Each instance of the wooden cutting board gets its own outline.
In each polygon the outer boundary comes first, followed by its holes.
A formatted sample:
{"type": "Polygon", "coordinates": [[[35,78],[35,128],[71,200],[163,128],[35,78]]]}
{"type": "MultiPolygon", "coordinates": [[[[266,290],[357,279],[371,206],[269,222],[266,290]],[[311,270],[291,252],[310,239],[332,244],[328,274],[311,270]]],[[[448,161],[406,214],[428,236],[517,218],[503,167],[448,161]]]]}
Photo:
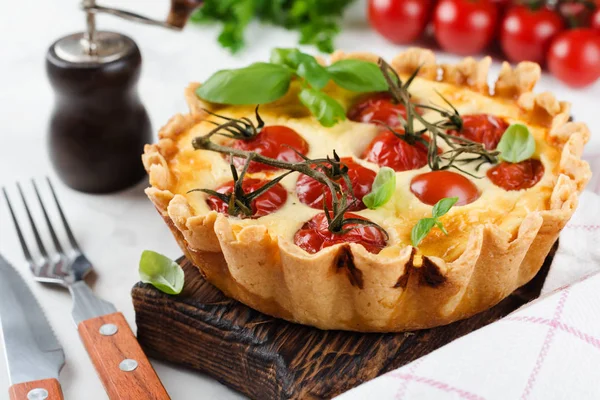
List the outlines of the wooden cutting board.
{"type": "Polygon", "coordinates": [[[330,398],[384,373],[397,368],[427,354],[457,338],[499,319],[524,304],[538,297],[557,246],[556,243],[538,275],[530,282],[491,309],[468,319],[438,328],[398,334],[367,334],[339,331],[326,331],[291,323],[265,315],[227,297],[203,279],[199,271],[184,258],[177,260],[184,269],[186,278],[184,290],[179,296],[166,295],[149,285],[138,283],[132,290],[139,341],[149,356],[191,368],[206,373],[226,385],[254,399],[317,399],[330,398]]]}

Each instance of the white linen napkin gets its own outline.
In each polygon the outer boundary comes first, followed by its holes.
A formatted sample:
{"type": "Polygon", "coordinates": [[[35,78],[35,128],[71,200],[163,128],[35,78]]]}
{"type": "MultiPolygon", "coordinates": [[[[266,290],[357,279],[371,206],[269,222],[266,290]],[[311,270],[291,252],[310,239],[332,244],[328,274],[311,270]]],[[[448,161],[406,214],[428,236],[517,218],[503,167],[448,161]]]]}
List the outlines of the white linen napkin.
{"type": "Polygon", "coordinates": [[[561,234],[558,248],[543,288],[541,297],[517,310],[504,318],[454,341],[422,358],[359,386],[337,397],[336,400],[375,399],[379,400],[424,399],[460,399],[477,400],[544,399],[600,399],[600,196],[585,191],[580,198],[579,207],[561,234]]]}

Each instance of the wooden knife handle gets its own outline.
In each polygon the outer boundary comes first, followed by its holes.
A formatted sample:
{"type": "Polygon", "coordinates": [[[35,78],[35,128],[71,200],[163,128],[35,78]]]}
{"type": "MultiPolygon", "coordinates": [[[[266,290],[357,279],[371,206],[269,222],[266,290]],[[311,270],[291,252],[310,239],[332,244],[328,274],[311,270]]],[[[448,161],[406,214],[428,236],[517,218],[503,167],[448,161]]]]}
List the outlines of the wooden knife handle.
{"type": "Polygon", "coordinates": [[[110,399],[115,400],[137,400],[141,399],[154,400],[170,399],[161,382],[126,321],[122,313],[118,312],[82,321],[77,328],[81,338],[110,399]]]}
{"type": "Polygon", "coordinates": [[[9,394],[10,400],[46,399],[49,400],[64,400],[63,395],[59,381],[53,378],[41,380],[21,383],[13,385],[9,388],[9,394]],[[43,396],[47,393],[47,397],[43,396]]]}

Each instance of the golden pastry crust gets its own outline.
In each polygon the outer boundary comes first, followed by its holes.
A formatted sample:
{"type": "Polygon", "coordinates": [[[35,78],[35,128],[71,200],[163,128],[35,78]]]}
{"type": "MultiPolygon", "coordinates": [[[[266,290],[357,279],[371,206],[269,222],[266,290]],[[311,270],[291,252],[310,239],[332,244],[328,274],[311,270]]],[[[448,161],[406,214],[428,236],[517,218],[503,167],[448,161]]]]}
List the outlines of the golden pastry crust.
{"type": "MultiPolygon", "coordinates": [[[[493,96],[488,93],[487,73],[490,63],[488,57],[478,62],[469,57],[456,65],[436,65],[434,54],[430,50],[411,49],[393,58],[392,66],[400,73],[409,73],[422,64],[420,77],[465,87],[493,98],[513,99],[533,120],[546,121],[550,127],[548,141],[561,150],[555,182],[545,210],[527,212],[513,234],[492,223],[478,225],[469,233],[465,251],[450,263],[438,257],[423,256],[410,245],[384,254],[372,254],[359,245],[350,243],[330,247],[310,255],[288,240],[270,234],[267,226],[256,224],[239,227],[226,216],[212,211],[198,216],[184,195],[172,193],[176,179],[168,164],[177,152],[175,140],[205,117],[204,103],[193,94],[199,84],[193,84],[185,91],[191,114],[175,116],[159,131],[159,143],[146,146],[143,159],[151,184],[146,193],[172,231],[183,252],[202,272],[206,279],[228,295],[262,312],[291,321],[327,329],[388,332],[421,329],[450,323],[470,316],[493,306],[530,279],[537,273],[554,242],[576,208],[579,194],[591,176],[589,167],[580,157],[590,134],[585,124],[568,122],[570,104],[558,101],[551,93],[535,94],[531,92],[540,75],[539,66],[531,63],[521,63],[514,69],[505,63],[496,83],[493,96]]],[[[331,59],[357,58],[372,61],[378,57],[367,53],[351,54],[336,52],[331,59]]]]}

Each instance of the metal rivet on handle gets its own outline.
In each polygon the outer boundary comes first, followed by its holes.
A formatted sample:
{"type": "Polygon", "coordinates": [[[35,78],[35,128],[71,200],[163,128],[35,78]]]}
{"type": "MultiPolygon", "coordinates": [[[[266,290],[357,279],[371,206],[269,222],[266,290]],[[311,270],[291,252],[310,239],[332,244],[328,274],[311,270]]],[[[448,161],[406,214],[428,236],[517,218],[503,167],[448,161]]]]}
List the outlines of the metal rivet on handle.
{"type": "Polygon", "coordinates": [[[27,399],[30,400],[43,400],[48,399],[49,394],[48,391],[42,388],[37,388],[30,390],[27,395],[27,399]]]}
{"type": "Polygon", "coordinates": [[[135,370],[138,366],[138,364],[136,360],[130,359],[125,359],[119,364],[119,368],[123,371],[126,372],[130,372],[135,370]]]}
{"type": "Polygon", "coordinates": [[[105,324],[100,327],[99,330],[100,334],[104,336],[111,336],[118,332],[118,327],[114,324],[110,324],[105,324]]]}

